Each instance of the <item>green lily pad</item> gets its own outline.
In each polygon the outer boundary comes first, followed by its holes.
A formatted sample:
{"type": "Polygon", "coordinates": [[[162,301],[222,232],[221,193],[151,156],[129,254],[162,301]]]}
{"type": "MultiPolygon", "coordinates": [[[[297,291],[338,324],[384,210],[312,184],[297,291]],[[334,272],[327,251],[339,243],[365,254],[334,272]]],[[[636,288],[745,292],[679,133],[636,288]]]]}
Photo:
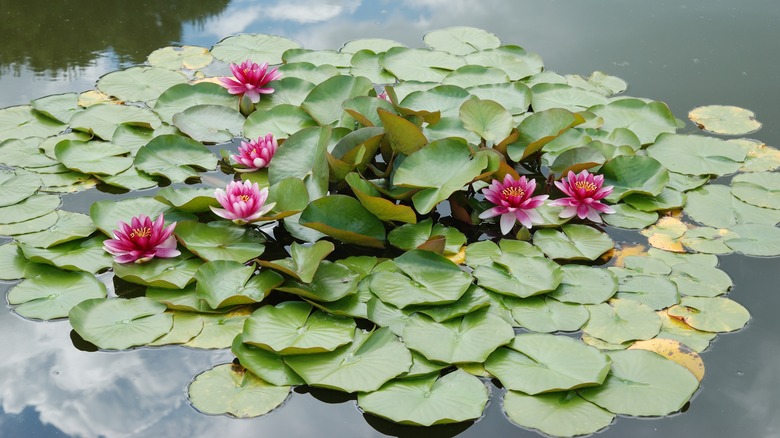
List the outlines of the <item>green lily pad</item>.
{"type": "Polygon", "coordinates": [[[438,112],[442,117],[458,117],[461,105],[470,98],[469,92],[462,88],[454,85],[439,85],[429,89],[419,90],[411,93],[400,102],[400,106],[406,108],[417,111],[425,111],[433,114],[438,112]]]}
{"type": "Polygon", "coordinates": [[[305,110],[310,116],[322,126],[328,125],[342,120],[344,113],[341,103],[354,97],[367,95],[369,90],[373,89],[371,81],[364,77],[340,76],[334,76],[315,86],[300,106],[305,110]]]}
{"type": "Polygon", "coordinates": [[[187,78],[181,73],[162,68],[143,66],[136,66],[106,74],[97,81],[97,89],[110,96],[114,96],[123,101],[149,101],[158,98],[164,91],[173,86],[187,82],[187,78]]]}
{"type": "Polygon", "coordinates": [[[23,278],[25,270],[28,265],[28,262],[16,243],[12,242],[0,245],[0,280],[14,280],[23,278]]]}
{"type": "Polygon", "coordinates": [[[388,141],[392,150],[403,154],[408,155],[418,151],[429,142],[419,127],[405,118],[382,109],[378,109],[377,113],[381,123],[384,128],[388,141]]]}
{"type": "Polygon", "coordinates": [[[543,69],[543,63],[542,59],[538,54],[527,51],[521,47],[513,45],[504,45],[499,47],[481,50],[464,56],[466,63],[470,65],[493,66],[498,66],[509,75],[510,80],[515,81],[529,77],[542,71],[543,69]]]}
{"type": "Polygon", "coordinates": [[[688,230],[680,239],[680,242],[686,247],[700,253],[719,254],[730,254],[734,250],[728,246],[725,242],[731,239],[738,238],[739,235],[730,230],[707,227],[699,227],[688,230]]]}
{"type": "Polygon", "coordinates": [[[176,187],[164,187],[157,192],[154,199],[167,204],[179,210],[189,213],[201,213],[210,211],[209,206],[219,207],[220,205],[214,196],[214,190],[210,188],[176,187]]]}
{"type": "Polygon", "coordinates": [[[401,47],[393,47],[386,52],[381,64],[385,69],[402,81],[409,80],[435,82],[441,82],[448,73],[466,64],[462,58],[443,51],[419,49],[412,49],[401,47]]]}
{"type": "Polygon", "coordinates": [[[700,384],[698,380],[685,368],[655,353],[643,350],[610,351],[609,356],[612,360],[612,367],[609,375],[602,386],[581,389],[577,392],[585,399],[617,414],[640,416],[662,416],[680,410],[689,400],[700,384]]]}
{"type": "Polygon", "coordinates": [[[444,257],[429,251],[415,249],[407,252],[393,260],[393,264],[403,272],[381,271],[372,273],[370,287],[372,292],[385,302],[401,308],[411,305],[423,305],[444,304],[457,301],[466,291],[472,283],[471,276],[459,268],[455,263],[444,257]]]}
{"type": "Polygon", "coordinates": [[[18,203],[33,195],[41,186],[41,181],[39,177],[33,174],[23,174],[17,175],[13,172],[0,169],[0,207],[13,205],[18,203]]]}
{"type": "Polygon", "coordinates": [[[474,272],[480,286],[500,294],[523,298],[545,293],[556,289],[562,280],[562,272],[559,265],[551,260],[541,257],[527,256],[510,252],[505,252],[499,256],[493,258],[495,264],[477,266],[474,272]]]}
{"type": "Polygon", "coordinates": [[[589,335],[603,340],[610,343],[617,344],[632,340],[638,340],[651,339],[660,332],[661,322],[659,318],[651,308],[634,300],[620,299],[612,299],[609,303],[587,306],[591,315],[589,320],[583,328],[583,332],[589,335]]]}
{"type": "Polygon", "coordinates": [[[204,261],[185,251],[181,256],[174,258],[157,258],[141,264],[132,263],[128,264],[113,263],[113,268],[115,275],[123,280],[141,285],[177,289],[181,289],[195,280],[195,274],[204,261]]]}
{"type": "Polygon", "coordinates": [[[34,110],[50,118],[63,123],[68,123],[73,114],[84,109],[78,106],[78,93],[63,93],[39,98],[31,101],[31,105],[34,110]]]}
{"type": "Polygon", "coordinates": [[[204,323],[202,332],[183,345],[187,347],[199,349],[223,349],[230,348],[235,337],[241,334],[245,322],[251,313],[251,309],[244,307],[240,307],[230,312],[223,314],[207,314],[201,315],[204,323]]]}
{"type": "Polygon", "coordinates": [[[725,293],[731,288],[733,284],[729,276],[723,271],[719,269],[694,263],[681,263],[673,266],[671,274],[669,277],[677,286],[678,290],[683,294],[689,296],[714,297],[725,293]]]}
{"type": "Polygon", "coordinates": [[[243,304],[249,304],[259,302],[274,288],[283,282],[283,277],[274,271],[270,270],[264,270],[254,276],[255,270],[253,265],[245,266],[240,262],[229,260],[213,260],[201,265],[195,274],[196,285],[196,296],[206,301],[211,308],[215,309],[243,304]]]}
{"type": "Polygon", "coordinates": [[[18,203],[0,208],[0,224],[22,222],[48,214],[56,210],[60,205],[61,201],[58,195],[37,194],[29,197],[18,203]]]}
{"type": "Polygon", "coordinates": [[[55,154],[58,160],[69,169],[84,173],[108,175],[115,175],[129,168],[133,163],[132,158],[127,156],[130,150],[110,143],[92,141],[86,142],[75,140],[64,140],[55,147],[55,154]]]}
{"type": "Polygon", "coordinates": [[[193,70],[205,67],[211,63],[213,58],[208,49],[204,47],[187,45],[179,47],[163,47],[152,52],[147,58],[147,60],[151,66],[173,70],[188,69],[193,70]]]}
{"type": "Polygon", "coordinates": [[[29,105],[23,105],[6,108],[0,110],[0,142],[13,138],[21,139],[31,137],[38,137],[45,138],[60,133],[66,129],[66,125],[54,119],[47,117],[36,111],[29,105]]]}
{"type": "Polygon", "coordinates": [[[63,210],[57,210],[56,214],[57,218],[56,222],[46,229],[35,233],[31,233],[20,236],[16,236],[16,240],[28,246],[39,248],[48,248],[88,236],[95,231],[95,225],[87,215],[63,210]]]}
{"type": "Polygon", "coordinates": [[[432,49],[448,52],[457,55],[465,55],[482,50],[496,48],[500,46],[500,39],[495,35],[484,30],[477,28],[462,26],[440,29],[427,33],[423,39],[426,45],[432,49]]]}
{"type": "Polygon", "coordinates": [[[440,202],[470,182],[482,172],[488,165],[488,157],[483,153],[478,153],[473,156],[467,143],[463,140],[450,138],[435,141],[430,143],[424,148],[406,158],[396,169],[394,180],[394,184],[404,187],[418,187],[424,189],[413,195],[412,200],[416,210],[422,214],[427,214],[440,202]]]}
{"type": "Polygon", "coordinates": [[[275,289],[301,296],[302,298],[321,302],[333,302],[339,300],[356,293],[358,284],[361,274],[353,270],[347,266],[339,262],[334,263],[327,261],[323,261],[319,265],[310,283],[305,283],[301,281],[289,280],[275,289]]]}
{"type": "Polygon", "coordinates": [[[316,85],[308,81],[294,77],[284,77],[281,79],[270,82],[268,86],[274,89],[273,94],[265,95],[255,106],[256,110],[269,110],[276,106],[284,104],[296,106],[300,106],[311,91],[316,85]]]}
{"type": "Polygon", "coordinates": [[[286,50],[301,48],[298,43],[290,39],[272,35],[254,34],[241,34],[239,35],[233,35],[225,38],[212,47],[211,52],[214,57],[221,61],[235,63],[237,64],[249,60],[258,64],[266,62],[272,65],[282,63],[282,55],[286,50]]]}
{"type": "Polygon", "coordinates": [[[164,91],[158,98],[154,106],[154,111],[159,116],[161,120],[172,125],[174,115],[182,112],[189,108],[200,105],[219,105],[236,110],[238,107],[236,96],[229,93],[226,88],[220,85],[207,82],[193,84],[181,84],[173,86],[164,91]]]}
{"type": "Polygon", "coordinates": [[[398,221],[413,224],[417,221],[416,215],[413,209],[409,206],[396,204],[391,201],[381,197],[381,192],[369,182],[363,179],[356,173],[352,172],[347,175],[345,179],[352,189],[355,195],[364,207],[382,221],[398,221]]]}
{"type": "Polygon", "coordinates": [[[597,349],[586,345],[578,340],[563,336],[535,333],[526,333],[515,336],[510,344],[493,352],[485,363],[486,370],[499,379],[504,387],[510,390],[521,391],[530,395],[546,392],[559,391],[599,385],[604,381],[610,369],[610,359],[597,349]]]}
{"type": "Polygon", "coordinates": [[[84,339],[102,349],[115,350],[123,350],[135,346],[144,345],[169,332],[172,326],[172,314],[164,313],[166,306],[150,299],[145,297],[139,297],[130,299],[102,298],[89,299],[81,302],[71,309],[68,316],[71,324],[76,332],[84,339]]]}
{"type": "Polygon", "coordinates": [[[491,299],[482,288],[475,285],[471,285],[461,298],[455,302],[444,306],[438,305],[423,307],[416,307],[414,311],[428,316],[437,322],[442,322],[469,314],[485,307],[488,307],[491,303],[491,299]]]}
{"type": "Polygon", "coordinates": [[[688,198],[684,212],[694,220],[702,224],[718,228],[733,228],[732,225],[747,223],[774,225],[780,222],[780,210],[761,208],[744,202],[735,197],[729,187],[721,184],[709,184],[700,188],[687,193],[688,198]]]}
{"type": "Polygon", "coordinates": [[[243,342],[283,355],[330,352],[341,346],[352,342],[353,334],[355,330],[355,321],[350,318],[335,317],[318,310],[312,313],[312,305],[304,302],[287,301],[274,306],[266,305],[255,311],[245,323],[243,334],[243,342]]]}
{"type": "Polygon", "coordinates": [[[212,415],[219,415],[226,414],[238,418],[249,418],[264,415],[281,405],[288,398],[290,391],[290,386],[276,386],[266,382],[239,365],[223,364],[197,375],[188,388],[188,395],[191,403],[198,411],[212,415]]]}
{"type": "Polygon", "coordinates": [[[725,243],[728,247],[745,255],[758,256],[774,256],[780,254],[780,233],[776,227],[767,225],[753,224],[741,224],[730,227],[732,231],[739,236],[728,239],[725,243]]]}
{"type": "Polygon", "coordinates": [[[708,105],[695,108],[689,112],[688,117],[692,121],[701,129],[711,133],[727,135],[742,135],[756,131],[761,128],[762,124],[754,119],[755,115],[752,111],[742,108],[734,106],[714,105],[708,105]]]}
{"type": "Polygon", "coordinates": [[[140,170],[149,174],[162,176],[174,182],[183,182],[191,178],[195,178],[200,175],[196,169],[213,170],[217,164],[217,157],[199,142],[179,135],[170,134],[156,137],[147,144],[138,150],[135,159],[135,166],[140,170]]]}
{"type": "Polygon", "coordinates": [[[17,223],[4,224],[0,224],[0,236],[13,236],[39,232],[47,229],[56,224],[59,216],[56,210],[40,217],[17,223]]]}
{"type": "Polygon", "coordinates": [[[462,121],[465,128],[474,132],[481,136],[484,140],[490,144],[498,143],[508,137],[514,126],[514,123],[510,113],[502,106],[497,102],[490,100],[481,100],[477,98],[472,98],[463,103],[461,107],[459,116],[462,121]]]}
{"type": "Polygon", "coordinates": [[[107,104],[90,105],[86,110],[73,115],[70,122],[70,126],[75,130],[93,134],[106,141],[111,141],[119,126],[123,124],[153,129],[158,129],[161,125],[161,120],[150,110],[145,108],[130,106],[107,104]]]}
{"type": "Polygon", "coordinates": [[[717,297],[700,297],[686,296],[681,299],[680,304],[667,309],[669,316],[679,319],[695,329],[710,332],[728,332],[738,330],[747,324],[750,318],[749,312],[742,306],[736,302],[727,298],[717,297]]]}
{"type": "MultiPolygon", "coordinates": [[[[298,130],[285,141],[282,147],[278,149],[273,158],[274,165],[269,167],[269,182],[273,185],[285,179],[293,177],[303,180],[305,184],[311,199],[316,199],[325,196],[327,192],[329,172],[326,156],[327,148],[331,138],[334,134],[330,128],[311,127],[306,129],[298,130]]],[[[267,132],[259,135],[266,135],[267,132]]]]}
{"type": "Polygon", "coordinates": [[[534,111],[542,111],[554,108],[562,108],[574,112],[582,111],[596,105],[603,105],[607,103],[606,97],[602,94],[592,91],[564,84],[541,83],[533,86],[532,91],[533,94],[532,103],[534,111]]]}
{"type": "Polygon", "coordinates": [[[319,241],[309,246],[306,246],[293,242],[290,247],[291,258],[283,259],[275,261],[260,261],[262,265],[275,269],[300,280],[305,283],[311,283],[321,263],[335,248],[331,242],[325,241],[319,241]]]}
{"type": "Polygon", "coordinates": [[[609,270],[571,264],[562,266],[561,270],[563,274],[560,284],[556,289],[548,294],[548,296],[565,303],[586,304],[596,304],[603,303],[614,295],[618,288],[618,281],[615,275],[609,270]]]}
{"type": "Polygon", "coordinates": [[[432,221],[430,219],[414,224],[407,224],[394,229],[388,234],[388,239],[391,244],[396,247],[406,251],[417,248],[437,236],[441,236],[445,238],[444,251],[451,253],[457,253],[466,242],[466,236],[454,228],[444,226],[438,223],[434,225],[432,221]]]}
{"type": "Polygon", "coordinates": [[[510,82],[507,74],[499,68],[493,67],[487,67],[475,65],[467,65],[461,67],[450,73],[443,79],[442,83],[448,85],[453,85],[465,88],[475,86],[497,84],[506,84],[510,82]]]}
{"type": "Polygon", "coordinates": [[[284,360],[308,385],[340,390],[346,392],[365,392],[376,391],[387,381],[408,371],[412,363],[411,353],[397,337],[386,328],[381,328],[369,333],[356,328],[352,342],[331,352],[308,355],[285,356],[284,360]]]}
{"type": "Polygon", "coordinates": [[[470,313],[461,318],[450,319],[442,323],[436,322],[426,316],[412,315],[405,327],[403,333],[404,342],[407,347],[422,354],[429,360],[447,363],[453,363],[483,362],[497,348],[509,342],[514,337],[514,331],[509,323],[485,310],[470,313]]]}
{"type": "Polygon", "coordinates": [[[95,237],[79,240],[73,240],[46,248],[37,248],[23,244],[19,245],[27,259],[33,262],[50,264],[66,270],[79,271],[94,273],[112,267],[112,257],[104,251],[103,244],[106,236],[95,236],[95,237]]]}
{"type": "Polygon", "coordinates": [[[43,140],[38,137],[30,137],[23,140],[17,139],[10,139],[0,143],[0,163],[10,167],[34,169],[56,165],[57,161],[40,152],[39,147],[43,140]]]}
{"type": "Polygon", "coordinates": [[[513,115],[518,115],[526,112],[531,103],[531,91],[525,84],[518,82],[513,82],[508,84],[492,84],[473,86],[465,88],[470,94],[484,100],[491,100],[497,102],[513,115]]]}
{"type": "Polygon", "coordinates": [[[780,196],[777,195],[780,191],[780,175],[773,172],[757,172],[748,174],[738,174],[732,179],[731,188],[732,194],[739,199],[747,203],[760,207],[775,209],[780,209],[780,196]]]}
{"type": "Polygon", "coordinates": [[[165,214],[165,224],[166,226],[175,221],[192,220],[196,219],[194,215],[177,211],[169,206],[150,197],[138,197],[119,201],[107,200],[94,202],[90,208],[90,216],[98,229],[107,235],[113,238],[113,230],[117,230],[117,225],[119,221],[127,223],[134,217],[142,214],[155,219],[161,214],[165,214]]]}
{"type": "Polygon", "coordinates": [[[534,245],[539,247],[548,257],[555,259],[584,260],[595,260],[604,253],[614,248],[614,242],[607,234],[589,226],[577,224],[567,224],[562,226],[562,231],[551,229],[540,229],[534,235],[534,245]]]}
{"type": "Polygon", "coordinates": [[[298,106],[287,104],[281,104],[273,107],[266,111],[255,111],[249,116],[243,126],[244,134],[247,138],[256,138],[271,133],[277,138],[283,138],[288,137],[305,128],[317,126],[317,122],[305,111],[298,106]]]}
{"type": "Polygon", "coordinates": [[[602,167],[601,172],[604,176],[603,186],[613,186],[613,192],[605,199],[614,203],[626,196],[635,193],[653,196],[659,195],[669,180],[669,173],[662,164],[653,158],[645,156],[618,156],[606,162],[602,167]]]}
{"type": "Polygon", "coordinates": [[[670,171],[684,174],[697,175],[724,175],[736,172],[741,166],[746,156],[745,151],[736,144],[723,140],[705,136],[691,135],[663,134],[659,136],[653,145],[647,149],[648,155],[657,160],[670,171]]]}
{"type": "Polygon", "coordinates": [[[675,304],[679,301],[678,288],[675,283],[665,276],[636,274],[632,275],[628,275],[620,279],[617,293],[615,298],[632,300],[643,304],[654,310],[660,310],[675,304]]]}
{"type": "Polygon", "coordinates": [[[548,393],[535,395],[529,395],[515,391],[506,391],[503,400],[504,411],[509,419],[520,426],[539,430],[543,433],[559,437],[568,437],[592,434],[610,425],[616,416],[612,413],[598,406],[583,399],[573,391],[548,393]]]}
{"type": "Polygon", "coordinates": [[[383,55],[379,54],[367,49],[356,51],[352,56],[350,62],[350,74],[353,76],[362,76],[368,78],[372,83],[379,84],[393,84],[396,80],[395,76],[386,71],[380,64],[383,55]]]}
{"type": "Polygon", "coordinates": [[[390,420],[397,423],[424,426],[462,422],[475,419],[481,416],[489,397],[489,391],[479,379],[459,369],[441,377],[435,374],[411,379],[394,380],[377,391],[358,394],[358,406],[364,411],[390,420]]]}
{"type": "Polygon", "coordinates": [[[616,100],[604,105],[597,105],[588,109],[605,120],[601,129],[610,132],[617,128],[626,128],[634,132],[643,144],[653,143],[660,133],[674,133],[677,128],[676,120],[667,105],[661,102],[646,102],[639,99],[628,98],[616,100]]]}
{"type": "Polygon", "coordinates": [[[344,195],[332,195],[312,201],[301,213],[300,220],[301,224],[336,238],[344,242],[365,246],[379,248],[384,248],[385,232],[382,221],[366,209],[354,198],[344,195]]]}
{"type": "Polygon", "coordinates": [[[511,308],[512,316],[519,325],[531,331],[541,333],[550,333],[560,331],[575,331],[581,328],[590,317],[588,310],[581,304],[564,303],[548,296],[534,296],[519,301],[511,308]]]}
{"type": "Polygon", "coordinates": [[[519,135],[517,141],[507,145],[507,153],[512,160],[521,161],[540,150],[558,138],[562,136],[574,126],[580,124],[584,121],[582,117],[567,110],[559,108],[553,108],[548,110],[535,112],[523,119],[518,127],[519,135]]]}
{"type": "Polygon", "coordinates": [[[182,289],[177,289],[154,287],[147,287],[145,295],[148,297],[164,304],[171,310],[187,312],[191,312],[199,314],[218,313],[225,313],[233,308],[221,309],[213,309],[203,300],[196,296],[196,284],[193,283],[186,286],[182,289]]]}
{"type": "Polygon", "coordinates": [[[760,172],[776,170],[780,165],[780,151],[760,141],[751,139],[734,139],[730,141],[739,145],[746,153],[746,158],[740,171],[745,172],[760,172]]]}
{"type": "Polygon", "coordinates": [[[76,305],[87,299],[107,297],[106,286],[91,274],[82,272],[68,272],[52,269],[43,271],[40,275],[24,280],[9,290],[7,295],[8,303],[13,306],[16,313],[27,318],[46,320],[67,317],[70,310],[76,305]]]}
{"type": "Polygon", "coordinates": [[[394,47],[405,47],[402,43],[393,40],[381,38],[362,38],[348,41],[341,47],[340,51],[344,53],[356,53],[361,50],[370,50],[376,53],[383,53],[394,47]]]}
{"type": "Polygon", "coordinates": [[[198,142],[207,143],[221,143],[230,141],[235,137],[240,137],[246,119],[235,109],[220,105],[203,104],[190,107],[179,113],[174,114],[172,119],[173,123],[179,130],[198,142]]]}
{"type": "Polygon", "coordinates": [[[243,333],[235,337],[231,349],[232,353],[236,355],[241,365],[262,379],[274,385],[280,386],[289,385],[302,385],[306,383],[284,362],[283,357],[273,352],[243,342],[243,333]]]}
{"type": "Polygon", "coordinates": [[[211,222],[206,224],[190,221],[177,222],[175,233],[180,242],[186,246],[190,251],[207,261],[218,260],[227,260],[242,263],[260,256],[266,248],[251,231],[246,228],[222,221],[211,222]]]}
{"type": "Polygon", "coordinates": [[[172,312],[173,318],[173,325],[169,333],[162,336],[154,341],[146,344],[150,346],[158,346],[183,344],[191,340],[202,332],[204,325],[203,319],[200,314],[184,311],[172,312]]]}
{"type": "Polygon", "coordinates": [[[677,340],[697,352],[703,352],[709,345],[711,340],[715,338],[718,334],[698,330],[675,318],[670,317],[666,312],[657,312],[662,321],[662,328],[656,338],[677,340]]]}

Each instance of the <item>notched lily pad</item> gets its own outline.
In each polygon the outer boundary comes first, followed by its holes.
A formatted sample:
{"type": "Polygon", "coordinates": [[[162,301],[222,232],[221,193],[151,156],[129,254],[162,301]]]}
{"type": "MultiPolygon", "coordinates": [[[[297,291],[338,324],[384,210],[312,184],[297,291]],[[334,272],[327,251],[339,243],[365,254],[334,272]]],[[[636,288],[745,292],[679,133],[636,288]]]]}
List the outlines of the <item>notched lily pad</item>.
{"type": "Polygon", "coordinates": [[[716,105],[709,105],[695,108],[689,112],[688,116],[700,129],[717,134],[730,135],[742,135],[756,131],[761,128],[762,124],[755,119],[755,115],[752,111],[742,108],[734,106],[716,105]]]}

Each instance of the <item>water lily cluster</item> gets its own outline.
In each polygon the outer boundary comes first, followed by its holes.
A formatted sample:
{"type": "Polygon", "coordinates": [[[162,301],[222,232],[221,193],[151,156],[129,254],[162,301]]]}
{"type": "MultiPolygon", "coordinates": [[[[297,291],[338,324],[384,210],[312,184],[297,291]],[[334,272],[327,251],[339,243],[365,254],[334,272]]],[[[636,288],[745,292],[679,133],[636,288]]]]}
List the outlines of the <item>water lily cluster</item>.
{"type": "Polygon", "coordinates": [[[488,375],[504,386],[502,405],[514,422],[560,437],[591,433],[608,426],[617,415],[662,416],[680,410],[698,388],[700,374],[660,352],[703,352],[717,333],[740,329],[749,319],[746,309],[724,296],[733,286],[713,254],[737,251],[761,256],[773,246],[748,244],[765,236],[776,239],[780,208],[745,188],[776,184],[747,158],[763,152],[715,138],[676,133],[678,122],[664,103],[622,96],[624,81],[599,72],[587,78],[545,72],[539,56],[478,29],[453,28],[434,32],[425,51],[379,41],[358,41],[323,57],[279,36],[245,35],[227,38],[208,51],[224,74],[201,82],[193,70],[174,71],[152,65],[110,73],[97,82],[101,92],[127,104],[99,104],[62,110],[61,100],[37,102],[35,108],[1,110],[14,127],[1,129],[0,163],[23,171],[1,171],[0,208],[19,216],[41,213],[27,221],[0,223],[0,232],[14,237],[13,246],[3,245],[14,267],[34,262],[52,265],[52,278],[83,282],[79,297],[55,307],[25,306],[32,294],[8,293],[15,312],[36,319],[68,318],[80,337],[102,349],[119,350],[145,345],[181,344],[196,348],[230,348],[241,365],[218,367],[199,376],[188,389],[193,403],[204,413],[255,414],[251,389],[272,387],[274,403],[256,403],[273,409],[285,399],[292,385],[309,385],[355,393],[362,411],[397,422],[422,426],[479,419],[490,396],[488,375]],[[94,201],[88,215],[59,211],[57,192],[83,190],[99,184],[126,191],[156,189],[154,195],[94,201]],[[110,298],[95,274],[111,269],[115,277],[146,291],[137,298],[110,298]],[[608,233],[611,227],[641,231],[656,248],[646,251],[619,249],[608,233]],[[109,336],[89,321],[122,314],[109,336]],[[737,173],[734,188],[708,183],[712,177],[737,173]],[[175,85],[151,95],[147,77],[175,85]],[[218,385],[236,378],[240,372],[246,393],[218,385]],[[548,411],[556,414],[554,425],[535,422],[548,411]],[[680,209],[700,223],[682,222],[680,209]],[[211,396],[225,404],[203,403],[211,396]],[[423,408],[403,410],[412,401],[423,408]],[[409,401],[416,394],[436,394],[409,401]]]}

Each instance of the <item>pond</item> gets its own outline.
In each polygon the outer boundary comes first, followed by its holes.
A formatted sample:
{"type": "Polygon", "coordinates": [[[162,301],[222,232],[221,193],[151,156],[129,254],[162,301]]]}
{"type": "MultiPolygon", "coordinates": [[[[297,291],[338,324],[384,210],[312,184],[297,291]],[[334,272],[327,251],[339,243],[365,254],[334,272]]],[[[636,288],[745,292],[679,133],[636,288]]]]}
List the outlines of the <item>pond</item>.
{"type": "MultiPolygon", "coordinates": [[[[97,79],[105,73],[144,62],[151,51],[173,44],[211,46],[224,37],[241,32],[275,34],[295,39],[308,49],[335,49],[356,38],[388,38],[412,47],[422,47],[422,36],[432,30],[452,26],[471,26],[493,32],[506,44],[516,44],[541,55],[548,71],[586,76],[598,70],[624,79],[630,85],[626,94],[666,102],[677,118],[685,121],[689,110],[704,105],[733,105],[753,110],[765,126],[748,136],[780,147],[779,111],[775,101],[780,92],[776,61],[780,36],[780,6],[771,0],[670,2],[666,1],[613,0],[596,2],[487,0],[479,4],[458,0],[363,2],[359,0],[268,2],[246,0],[138,2],[104,1],[98,6],[87,0],[60,2],[0,0],[0,108],[24,104],[42,96],[93,89],[97,79]]],[[[200,414],[187,402],[186,387],[196,374],[234,358],[230,351],[202,351],[172,347],[116,352],[86,352],[74,346],[68,321],[33,322],[6,311],[0,313],[0,346],[5,357],[0,366],[0,436],[59,437],[184,436],[282,434],[290,436],[486,436],[490,434],[534,437],[539,433],[514,426],[504,417],[496,388],[483,418],[476,422],[427,429],[396,425],[359,412],[352,398],[331,390],[297,389],[281,408],[262,418],[240,420],[200,414]]],[[[653,419],[620,417],[598,436],[613,437],[739,436],[756,437],[780,436],[780,378],[775,369],[780,361],[779,320],[780,296],[776,291],[780,278],[777,259],[733,255],[719,256],[719,267],[728,273],[734,285],[728,296],[749,309],[752,319],[742,331],[719,335],[702,355],[706,368],[704,380],[685,412],[653,419]]],[[[93,191],[63,196],[63,210],[86,213],[94,200],[122,198],[93,191]]],[[[640,234],[616,230],[610,234],[621,244],[648,243],[640,234]]],[[[699,131],[689,120],[680,134],[699,131]]],[[[0,290],[6,291],[14,283],[2,282],[0,290]]]]}

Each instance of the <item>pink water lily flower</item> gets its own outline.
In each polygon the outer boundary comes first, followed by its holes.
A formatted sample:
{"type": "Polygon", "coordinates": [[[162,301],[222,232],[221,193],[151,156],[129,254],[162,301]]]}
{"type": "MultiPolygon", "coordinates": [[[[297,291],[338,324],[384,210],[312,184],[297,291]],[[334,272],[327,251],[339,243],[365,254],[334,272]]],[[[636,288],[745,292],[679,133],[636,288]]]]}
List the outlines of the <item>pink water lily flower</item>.
{"type": "Polygon", "coordinates": [[[114,256],[114,260],[118,263],[142,263],[150,260],[155,257],[164,258],[177,257],[181,253],[177,249],[177,242],[172,233],[177,223],[175,221],[165,228],[163,213],[153,222],[148,216],[142,215],[132,218],[129,224],[119,221],[117,230],[113,231],[114,238],[104,241],[104,249],[114,256]]]}
{"type": "Polygon", "coordinates": [[[213,212],[219,216],[240,225],[256,221],[270,211],[275,205],[275,203],[265,204],[268,196],[268,188],[263,188],[261,191],[257,183],[253,183],[247,180],[243,182],[232,181],[227,185],[226,190],[218,189],[214,193],[217,200],[223,208],[210,207],[213,212]]]}
{"type": "Polygon", "coordinates": [[[258,103],[262,94],[269,94],[273,93],[274,89],[266,86],[268,83],[280,78],[282,74],[275,68],[268,70],[268,63],[257,64],[249,60],[247,60],[240,64],[230,64],[230,68],[235,78],[224,77],[219,79],[227,89],[230,94],[246,96],[254,103],[258,103]]]}
{"type": "Polygon", "coordinates": [[[278,147],[278,143],[272,134],[270,133],[264,137],[260,137],[256,140],[248,142],[241,142],[238,153],[229,157],[242,167],[238,167],[234,170],[238,172],[252,172],[268,166],[278,147]]]}
{"type": "Polygon", "coordinates": [[[496,205],[482,213],[479,217],[484,219],[500,215],[500,227],[503,234],[509,234],[516,221],[530,229],[534,222],[538,223],[542,222],[542,218],[535,210],[547,199],[549,195],[532,196],[536,186],[535,180],[528,180],[522,175],[517,181],[508,173],[502,182],[494,179],[488,188],[483,189],[483,193],[488,201],[496,205]]]}
{"type": "Polygon", "coordinates": [[[602,187],[604,179],[603,175],[591,175],[586,169],[576,175],[570,170],[567,176],[560,181],[555,181],[555,185],[567,196],[553,201],[549,205],[565,207],[559,216],[563,218],[570,218],[576,214],[580,219],[587,219],[597,223],[602,223],[600,213],[613,214],[615,210],[599,201],[614,191],[612,186],[602,187]]]}

